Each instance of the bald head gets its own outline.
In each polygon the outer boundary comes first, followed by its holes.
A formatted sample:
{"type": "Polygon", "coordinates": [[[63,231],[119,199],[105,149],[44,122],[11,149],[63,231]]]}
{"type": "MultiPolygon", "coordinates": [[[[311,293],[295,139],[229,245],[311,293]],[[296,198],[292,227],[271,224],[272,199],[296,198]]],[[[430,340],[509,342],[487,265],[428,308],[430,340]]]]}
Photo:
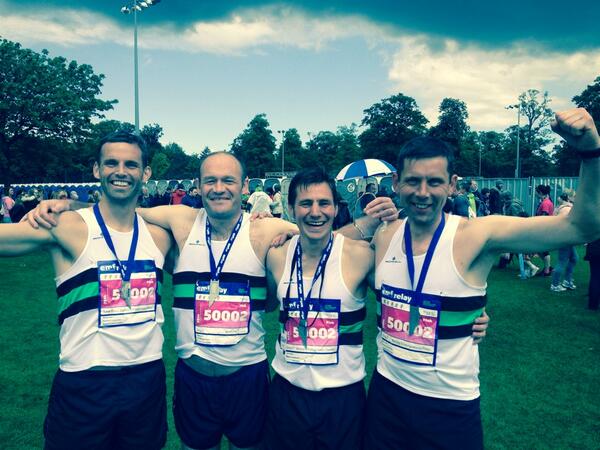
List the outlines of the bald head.
{"type": "Polygon", "coordinates": [[[222,164],[227,166],[236,167],[236,165],[239,169],[239,173],[242,184],[246,176],[245,168],[241,161],[233,154],[228,152],[221,151],[211,153],[203,158],[201,162],[199,173],[200,173],[200,180],[202,180],[204,166],[209,160],[211,165],[218,164],[222,164]]]}

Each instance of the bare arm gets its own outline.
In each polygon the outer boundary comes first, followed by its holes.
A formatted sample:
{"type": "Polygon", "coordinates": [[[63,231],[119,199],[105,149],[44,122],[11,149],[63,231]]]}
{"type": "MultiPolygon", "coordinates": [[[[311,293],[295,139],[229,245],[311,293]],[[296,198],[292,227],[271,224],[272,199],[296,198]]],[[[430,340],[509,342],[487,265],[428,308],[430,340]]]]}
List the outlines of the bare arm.
{"type": "MultiPolygon", "coordinates": [[[[482,220],[476,231],[483,231],[487,236],[485,250],[496,252],[501,251],[529,252],[542,251],[595,240],[600,236],[600,216],[589,211],[600,211],[600,157],[582,159],[577,200],[569,214],[549,217],[538,217],[525,219],[491,216],[489,221],[482,220]]],[[[583,155],[600,147],[600,137],[592,118],[585,109],[578,108],[557,114],[552,128],[583,155]]]]}
{"type": "Polygon", "coordinates": [[[27,223],[22,222],[15,224],[5,224],[0,227],[0,256],[15,256],[22,255],[57,243],[54,236],[48,229],[37,229],[33,228],[27,223]]]}

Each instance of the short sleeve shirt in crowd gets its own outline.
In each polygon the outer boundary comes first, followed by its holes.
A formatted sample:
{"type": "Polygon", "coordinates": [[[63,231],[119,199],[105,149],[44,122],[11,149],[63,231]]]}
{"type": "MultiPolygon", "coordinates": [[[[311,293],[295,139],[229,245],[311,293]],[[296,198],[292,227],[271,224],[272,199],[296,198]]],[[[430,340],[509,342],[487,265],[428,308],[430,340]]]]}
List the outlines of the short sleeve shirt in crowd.
{"type": "Polygon", "coordinates": [[[554,206],[552,202],[549,198],[544,198],[541,202],[537,209],[536,214],[538,216],[545,215],[549,215],[549,216],[553,215],[554,211],[554,206]]]}

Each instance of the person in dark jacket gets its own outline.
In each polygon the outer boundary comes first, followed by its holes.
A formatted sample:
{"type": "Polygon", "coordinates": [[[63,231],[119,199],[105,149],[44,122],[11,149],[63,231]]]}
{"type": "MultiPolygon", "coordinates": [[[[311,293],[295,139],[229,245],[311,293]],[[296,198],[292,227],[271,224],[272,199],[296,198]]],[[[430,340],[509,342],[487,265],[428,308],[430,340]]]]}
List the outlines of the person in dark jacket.
{"type": "Polygon", "coordinates": [[[586,249],[586,253],[584,259],[589,262],[590,268],[590,276],[588,293],[589,297],[588,302],[588,308],[591,310],[598,310],[600,303],[600,239],[587,244],[586,249]]]}

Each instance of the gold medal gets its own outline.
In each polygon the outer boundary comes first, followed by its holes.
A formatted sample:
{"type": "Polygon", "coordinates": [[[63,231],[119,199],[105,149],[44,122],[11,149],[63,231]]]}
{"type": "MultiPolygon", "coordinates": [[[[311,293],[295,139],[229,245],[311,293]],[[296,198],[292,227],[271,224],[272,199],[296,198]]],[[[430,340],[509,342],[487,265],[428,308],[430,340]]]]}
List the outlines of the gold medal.
{"type": "Polygon", "coordinates": [[[212,306],[214,302],[218,300],[219,296],[219,289],[220,289],[218,280],[212,280],[210,281],[209,290],[209,306],[212,306]]]}
{"type": "Polygon", "coordinates": [[[123,299],[126,303],[129,308],[131,307],[130,298],[130,282],[128,281],[124,281],[123,279],[121,286],[120,293],[121,299],[123,299]]]}

